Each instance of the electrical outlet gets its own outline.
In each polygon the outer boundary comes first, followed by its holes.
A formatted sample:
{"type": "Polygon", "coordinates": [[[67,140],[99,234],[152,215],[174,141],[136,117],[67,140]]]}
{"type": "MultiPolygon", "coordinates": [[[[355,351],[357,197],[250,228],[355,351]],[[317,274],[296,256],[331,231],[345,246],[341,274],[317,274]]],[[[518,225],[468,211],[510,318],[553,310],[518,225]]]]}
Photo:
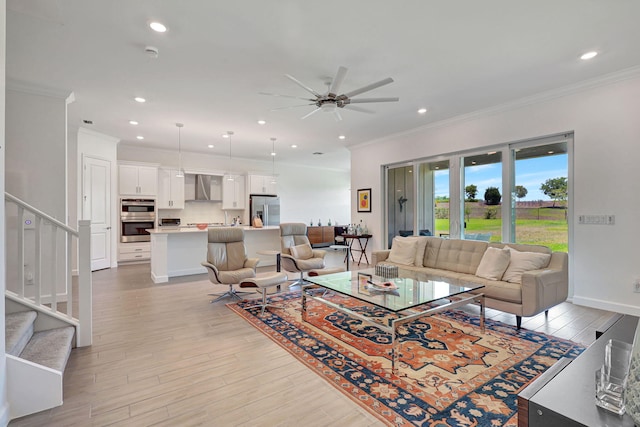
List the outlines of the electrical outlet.
{"type": "Polygon", "coordinates": [[[636,278],[633,283],[633,291],[636,293],[640,293],[640,278],[636,278]]]}

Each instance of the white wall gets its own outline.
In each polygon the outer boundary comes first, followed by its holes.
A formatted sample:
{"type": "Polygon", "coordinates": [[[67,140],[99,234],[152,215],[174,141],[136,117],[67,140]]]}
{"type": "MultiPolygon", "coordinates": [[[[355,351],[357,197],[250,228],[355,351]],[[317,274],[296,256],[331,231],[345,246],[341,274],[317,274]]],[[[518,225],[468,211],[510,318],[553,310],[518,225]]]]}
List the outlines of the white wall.
{"type": "MultiPolygon", "coordinates": [[[[281,200],[281,222],[303,222],[308,224],[312,218],[316,224],[319,218],[325,225],[330,218],[333,223],[346,223],[350,218],[350,200],[349,196],[350,172],[275,163],[278,192],[281,200]]],[[[142,148],[120,144],[118,148],[118,160],[157,163],[167,167],[177,167],[177,151],[142,148]]],[[[197,153],[183,152],[183,167],[188,171],[207,171],[221,173],[227,171],[229,158],[197,153]]],[[[233,172],[244,174],[249,173],[271,175],[273,166],[271,162],[233,158],[233,172]]],[[[175,216],[186,219],[195,218],[195,211],[208,209],[201,204],[188,204],[184,212],[179,210],[163,211],[162,216],[175,216]]],[[[211,204],[211,219],[203,218],[206,222],[219,222],[223,215],[218,205],[211,204]]],[[[248,222],[248,200],[244,221],[248,222]]],[[[196,221],[182,220],[186,223],[196,221]]]]}
{"type": "Polygon", "coordinates": [[[6,191],[63,222],[67,222],[66,189],[66,170],[67,166],[66,149],[66,101],[71,92],[57,91],[25,85],[14,81],[8,81],[6,93],[6,166],[5,170],[7,187],[6,191]]]}
{"type": "MultiPolygon", "coordinates": [[[[6,53],[5,49],[6,43],[6,0],[0,0],[0,192],[4,195],[5,187],[5,88],[5,63],[6,53]]],[[[4,426],[8,425],[9,419],[9,411],[7,399],[6,382],[5,328],[5,307],[4,302],[0,304],[0,426],[4,426]]],[[[5,234],[5,223],[4,202],[0,206],[0,233],[0,290],[4,296],[6,287],[5,260],[5,249],[6,245],[5,234]]]]}
{"type": "MultiPolygon", "coordinates": [[[[76,169],[74,171],[74,177],[73,194],[69,194],[70,205],[77,207],[76,218],[85,219],[92,219],[90,218],[83,218],[83,207],[80,198],[82,197],[83,161],[85,156],[102,159],[111,162],[111,201],[112,213],[111,222],[112,226],[111,239],[111,267],[117,267],[117,260],[119,213],[118,175],[117,158],[117,145],[120,140],[82,127],[77,130],[76,138],[74,138],[77,142],[77,151],[74,153],[76,169]]],[[[71,224],[76,229],[77,220],[71,224]]]]}
{"type": "MultiPolygon", "coordinates": [[[[632,293],[632,282],[640,273],[637,245],[640,240],[640,199],[638,195],[638,173],[640,158],[640,69],[634,69],[577,87],[565,89],[563,93],[547,94],[502,108],[432,126],[374,143],[352,149],[352,188],[372,187],[374,202],[371,223],[375,237],[372,243],[375,248],[381,248],[383,228],[381,190],[382,176],[379,165],[571,131],[575,131],[573,188],[573,240],[570,244],[570,279],[573,290],[573,301],[581,304],[640,316],[640,293],[632,293]],[[614,226],[577,225],[575,219],[579,214],[612,214],[616,216],[614,226]]],[[[351,215],[356,215],[354,202],[351,215]]]]}

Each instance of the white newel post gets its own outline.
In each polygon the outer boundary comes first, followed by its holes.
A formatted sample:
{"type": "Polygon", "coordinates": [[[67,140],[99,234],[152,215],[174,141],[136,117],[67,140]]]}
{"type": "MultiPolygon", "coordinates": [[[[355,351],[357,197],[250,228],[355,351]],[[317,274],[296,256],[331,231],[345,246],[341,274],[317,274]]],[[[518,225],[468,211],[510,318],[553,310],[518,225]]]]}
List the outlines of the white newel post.
{"type": "Polygon", "coordinates": [[[78,294],[79,310],[78,314],[79,324],[77,338],[77,347],[91,346],[92,342],[92,289],[91,266],[91,256],[90,252],[91,246],[91,235],[90,220],[80,220],[78,232],[79,233],[78,250],[79,254],[78,259],[78,269],[79,273],[78,288],[78,294]]]}

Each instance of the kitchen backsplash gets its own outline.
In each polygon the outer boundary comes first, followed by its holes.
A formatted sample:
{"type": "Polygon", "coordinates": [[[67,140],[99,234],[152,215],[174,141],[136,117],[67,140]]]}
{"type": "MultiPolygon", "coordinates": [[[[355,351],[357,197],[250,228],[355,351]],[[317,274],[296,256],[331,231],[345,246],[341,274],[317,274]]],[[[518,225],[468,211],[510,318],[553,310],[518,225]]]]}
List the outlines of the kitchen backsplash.
{"type": "MultiPolygon", "coordinates": [[[[159,209],[157,213],[159,223],[162,218],[180,218],[182,226],[191,223],[225,223],[225,211],[221,210],[221,203],[199,202],[185,202],[185,208],[181,210],[173,209],[159,209]]],[[[227,220],[230,224],[233,218],[239,215],[243,219],[243,223],[245,222],[243,210],[227,210],[227,220]]]]}

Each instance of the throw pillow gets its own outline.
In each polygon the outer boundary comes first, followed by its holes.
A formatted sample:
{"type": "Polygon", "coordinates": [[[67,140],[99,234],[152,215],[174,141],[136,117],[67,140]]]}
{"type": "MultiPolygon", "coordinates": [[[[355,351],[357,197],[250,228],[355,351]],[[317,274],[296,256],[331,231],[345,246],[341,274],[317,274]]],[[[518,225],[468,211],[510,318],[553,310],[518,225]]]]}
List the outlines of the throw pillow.
{"type": "Polygon", "coordinates": [[[313,257],[313,252],[311,246],[308,244],[303,244],[290,247],[291,255],[295,258],[304,260],[309,259],[313,257]]]}
{"type": "Polygon", "coordinates": [[[537,270],[546,267],[548,264],[551,256],[550,254],[531,252],[521,252],[507,246],[504,247],[511,251],[510,258],[510,262],[502,278],[503,281],[514,283],[521,283],[521,279],[522,273],[526,271],[537,270]]]}
{"type": "Polygon", "coordinates": [[[395,264],[410,265],[414,265],[415,256],[417,247],[417,241],[411,238],[395,237],[392,243],[392,247],[389,255],[386,261],[397,263],[395,264]]]}
{"type": "Polygon", "coordinates": [[[500,280],[510,263],[510,250],[507,248],[501,249],[490,247],[488,247],[485,252],[479,264],[476,272],[476,276],[495,281],[500,280]]]}
{"type": "Polygon", "coordinates": [[[427,239],[423,237],[415,236],[409,236],[404,238],[417,241],[416,242],[415,258],[414,259],[413,265],[419,267],[423,267],[423,260],[426,247],[427,243],[427,239]]]}

